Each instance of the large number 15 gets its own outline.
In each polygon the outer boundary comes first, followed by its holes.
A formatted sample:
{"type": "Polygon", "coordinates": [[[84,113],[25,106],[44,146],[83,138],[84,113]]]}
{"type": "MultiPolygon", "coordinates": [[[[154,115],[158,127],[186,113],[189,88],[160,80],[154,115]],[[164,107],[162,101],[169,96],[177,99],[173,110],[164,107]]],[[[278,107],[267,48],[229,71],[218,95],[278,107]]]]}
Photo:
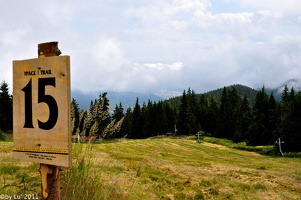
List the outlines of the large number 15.
{"type": "MultiPolygon", "coordinates": [[[[48,130],[52,129],[55,125],[57,121],[58,117],[58,107],[56,102],[54,98],[50,95],[46,95],[45,92],[45,87],[47,86],[51,86],[55,87],[55,77],[50,77],[52,78],[38,78],[38,103],[42,103],[43,102],[47,104],[49,108],[49,117],[47,121],[42,123],[39,119],[38,122],[38,127],[41,129],[48,130]]],[[[33,124],[32,107],[32,79],[30,79],[30,80],[27,84],[22,90],[25,94],[25,122],[23,127],[26,128],[34,128],[33,124]]]]}

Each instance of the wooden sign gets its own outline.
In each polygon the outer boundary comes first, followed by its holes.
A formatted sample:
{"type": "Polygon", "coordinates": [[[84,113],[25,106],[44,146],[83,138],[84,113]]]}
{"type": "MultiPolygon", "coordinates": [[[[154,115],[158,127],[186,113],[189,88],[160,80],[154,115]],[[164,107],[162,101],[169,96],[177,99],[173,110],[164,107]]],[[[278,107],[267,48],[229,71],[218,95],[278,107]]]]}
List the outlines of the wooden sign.
{"type": "Polygon", "coordinates": [[[54,56],[18,61],[13,61],[13,144],[14,142],[13,152],[14,158],[22,160],[67,167],[71,166],[71,134],[70,111],[70,56],[54,56]]]}

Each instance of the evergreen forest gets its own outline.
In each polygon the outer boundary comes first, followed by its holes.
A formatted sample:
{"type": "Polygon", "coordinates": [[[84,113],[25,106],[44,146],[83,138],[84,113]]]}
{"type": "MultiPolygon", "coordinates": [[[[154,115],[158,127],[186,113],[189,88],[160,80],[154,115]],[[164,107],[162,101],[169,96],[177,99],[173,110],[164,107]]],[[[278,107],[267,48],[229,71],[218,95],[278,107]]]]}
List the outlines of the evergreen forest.
{"type": "Polygon", "coordinates": [[[284,151],[290,151],[294,152],[301,151],[301,92],[296,93],[293,88],[284,87],[280,101],[277,101],[272,92],[269,96],[263,86],[261,90],[255,92],[251,90],[242,91],[243,87],[235,85],[230,87],[224,87],[219,94],[197,94],[189,88],[183,92],[178,101],[174,99],[156,102],[149,101],[140,103],[138,98],[136,99],[135,106],[127,108],[125,111],[121,104],[117,105],[110,115],[108,109],[109,101],[106,97],[106,93],[102,94],[98,100],[91,101],[90,107],[88,111],[78,111],[78,107],[75,99],[72,100],[74,113],[79,117],[74,117],[74,121],[79,121],[74,124],[73,134],[77,132],[86,136],[93,135],[101,137],[104,139],[125,137],[133,139],[140,139],[157,136],[168,135],[193,135],[199,132],[205,135],[221,138],[231,139],[235,142],[245,142],[249,145],[253,146],[274,145],[278,138],[286,142],[282,145],[284,151]],[[99,124],[94,116],[101,116],[105,110],[108,117],[99,124]],[[115,123],[115,129],[103,135],[103,131],[107,126],[112,127],[115,123]],[[97,122],[99,128],[95,131],[92,124],[97,122]],[[102,109],[97,109],[98,105],[103,105],[102,109]],[[248,103],[251,98],[252,103],[248,103]]]}
{"type": "MultiPolygon", "coordinates": [[[[71,102],[71,112],[72,134],[84,136],[88,137],[93,136],[96,138],[104,140],[124,137],[134,139],[140,139],[157,136],[168,135],[194,135],[197,133],[204,135],[230,139],[236,142],[245,142],[249,145],[254,146],[275,145],[275,141],[279,138],[284,142],[282,150],[288,152],[301,152],[301,92],[295,92],[294,88],[284,87],[280,100],[276,100],[273,93],[268,94],[263,86],[259,91],[251,90],[242,91],[246,88],[239,85],[228,87],[223,87],[217,95],[209,94],[195,94],[194,90],[188,89],[183,91],[182,96],[178,97],[178,100],[172,99],[156,102],[140,102],[137,97],[134,107],[130,107],[125,110],[120,102],[111,113],[109,107],[109,100],[106,93],[101,94],[98,99],[92,100],[88,110],[81,110],[74,98],[71,102]]],[[[7,82],[2,82],[0,88],[0,130],[7,132],[12,129],[12,97],[9,93],[7,82]]]]}

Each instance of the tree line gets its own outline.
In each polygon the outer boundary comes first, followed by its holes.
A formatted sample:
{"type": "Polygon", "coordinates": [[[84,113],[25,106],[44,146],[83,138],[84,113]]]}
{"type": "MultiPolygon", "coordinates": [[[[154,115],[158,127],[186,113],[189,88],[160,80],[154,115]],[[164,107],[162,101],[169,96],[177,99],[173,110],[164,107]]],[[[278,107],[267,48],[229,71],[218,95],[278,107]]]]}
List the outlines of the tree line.
{"type": "Polygon", "coordinates": [[[93,136],[97,138],[108,139],[116,137],[121,128],[123,120],[123,110],[121,105],[120,111],[116,108],[112,116],[110,116],[109,105],[109,101],[106,96],[108,94],[106,93],[100,94],[98,99],[91,101],[90,106],[88,111],[80,110],[77,103],[74,97],[71,102],[71,119],[72,135],[84,136],[89,137],[93,136]]]}
{"type": "MultiPolygon", "coordinates": [[[[254,103],[250,104],[246,95],[240,96],[234,87],[228,88],[224,87],[220,99],[216,100],[213,96],[197,95],[190,88],[182,94],[179,106],[174,106],[168,101],[153,102],[149,100],[147,103],[143,102],[141,107],[138,97],[134,107],[129,107],[125,112],[121,104],[117,105],[110,116],[108,113],[107,121],[98,130],[102,129],[113,121],[114,123],[122,121],[116,130],[110,134],[110,138],[119,138],[124,137],[136,139],[146,138],[164,134],[183,135],[193,135],[200,131],[207,135],[214,136],[214,137],[231,139],[235,142],[245,142],[249,145],[255,146],[268,145],[274,145],[278,138],[285,142],[283,145],[283,150],[288,151],[301,151],[301,92],[296,93],[293,88],[290,89],[285,85],[282,95],[281,101],[276,101],[273,94],[268,95],[264,87],[256,93],[254,103]]],[[[91,113],[95,112],[96,101],[90,105],[89,110],[79,116],[86,115],[86,123],[90,121],[91,113]]],[[[85,135],[93,134],[93,128],[86,128],[85,135]]],[[[107,99],[104,107],[108,108],[109,102],[107,99]]]]}
{"type": "Polygon", "coordinates": [[[176,111],[167,103],[162,101],[156,102],[148,101],[147,105],[144,103],[140,106],[138,97],[133,108],[129,107],[125,112],[122,104],[116,105],[114,110],[110,114],[109,107],[109,101],[106,97],[107,93],[103,93],[99,98],[91,101],[88,111],[83,110],[79,111],[78,105],[75,99],[72,99],[71,108],[72,134],[79,134],[83,136],[94,136],[105,139],[126,137],[133,139],[141,139],[173,132],[174,130],[176,115],[176,111]]]}
{"type": "Polygon", "coordinates": [[[276,101],[273,94],[268,95],[265,90],[265,87],[258,91],[254,100],[254,104],[250,105],[246,96],[242,97],[238,95],[235,88],[228,89],[224,87],[219,101],[214,100],[212,97],[207,98],[204,94],[197,98],[194,92],[189,89],[183,92],[176,122],[179,129],[179,134],[194,134],[199,130],[203,131],[205,135],[211,135],[220,138],[225,138],[233,140],[235,142],[241,142],[245,141],[248,145],[256,146],[265,145],[273,145],[279,137],[284,142],[283,146],[285,151],[301,151],[301,92],[296,93],[293,87],[289,91],[289,87],[285,86],[281,97],[281,101],[276,101]]]}
{"type": "MultiPolygon", "coordinates": [[[[107,93],[100,94],[98,99],[91,101],[90,106],[88,110],[80,110],[76,100],[72,98],[71,108],[72,135],[93,136],[105,139],[126,137],[135,139],[138,138],[146,138],[154,136],[166,134],[181,135],[193,135],[200,131],[207,135],[223,138],[231,139],[235,142],[240,142],[244,141],[249,145],[257,146],[262,145],[273,145],[278,138],[284,141],[283,148],[284,151],[301,151],[301,92],[295,92],[294,88],[289,88],[285,85],[280,101],[276,101],[273,94],[268,95],[263,87],[257,93],[254,102],[250,105],[246,95],[244,96],[239,95],[234,87],[228,88],[224,87],[220,99],[217,100],[211,96],[201,95],[196,95],[194,91],[190,89],[183,91],[179,105],[175,106],[168,101],[153,102],[149,100],[147,103],[143,102],[141,107],[138,97],[134,107],[130,107],[125,111],[121,104],[115,106],[114,110],[110,113],[109,106],[109,101],[106,97],[107,93]]],[[[2,82],[0,86],[0,130],[6,132],[12,129],[12,95],[10,95],[7,82],[2,82]]]]}

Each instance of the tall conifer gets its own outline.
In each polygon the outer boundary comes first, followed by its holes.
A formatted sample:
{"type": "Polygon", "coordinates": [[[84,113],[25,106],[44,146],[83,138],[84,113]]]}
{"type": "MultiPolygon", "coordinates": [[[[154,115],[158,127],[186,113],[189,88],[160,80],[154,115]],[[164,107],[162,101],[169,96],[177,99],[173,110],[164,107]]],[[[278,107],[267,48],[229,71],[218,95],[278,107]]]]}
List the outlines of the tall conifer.
{"type": "Polygon", "coordinates": [[[0,86],[0,130],[4,131],[12,130],[12,125],[13,127],[12,120],[13,115],[12,112],[13,112],[12,105],[12,98],[9,92],[8,84],[4,81],[3,81],[0,86]]]}
{"type": "Polygon", "coordinates": [[[250,145],[265,145],[270,144],[270,138],[269,140],[270,135],[268,132],[269,130],[267,129],[268,123],[269,98],[265,91],[264,85],[261,90],[256,94],[255,103],[253,107],[252,112],[253,117],[252,119],[250,128],[248,132],[247,143],[250,145]]]}
{"type": "Polygon", "coordinates": [[[179,107],[178,124],[177,122],[178,132],[179,134],[183,134],[188,135],[190,132],[190,128],[188,116],[188,101],[185,89],[183,93],[183,95],[182,93],[180,108],[179,107]]]}
{"type": "MultiPolygon", "coordinates": [[[[125,114],[124,116],[124,110],[120,101],[119,106],[116,104],[116,106],[114,110],[113,109],[112,120],[118,121],[124,118],[125,114]]],[[[118,138],[120,138],[124,136],[125,134],[122,129],[122,125],[120,129],[120,130],[115,133],[115,137],[118,138]]]]}
{"type": "Polygon", "coordinates": [[[74,98],[72,98],[71,105],[71,120],[72,134],[76,134],[77,130],[78,132],[79,124],[79,109],[78,104],[74,98]]]}
{"type": "Polygon", "coordinates": [[[232,139],[236,130],[236,126],[238,117],[237,118],[238,113],[239,97],[234,87],[232,87],[231,91],[227,90],[226,87],[224,87],[221,98],[220,103],[219,113],[218,120],[218,124],[216,132],[216,136],[219,137],[225,138],[232,139]]]}
{"type": "Polygon", "coordinates": [[[284,141],[283,147],[283,151],[301,151],[301,111],[300,113],[301,107],[301,94],[300,92],[296,94],[295,93],[293,88],[292,88],[288,95],[288,96],[287,100],[286,98],[282,99],[281,105],[282,109],[281,115],[280,136],[282,140],[283,141],[284,141]]]}
{"type": "Polygon", "coordinates": [[[239,106],[238,113],[237,124],[235,134],[233,138],[234,143],[235,142],[239,142],[247,140],[246,139],[247,132],[249,128],[250,124],[251,116],[251,110],[246,95],[244,95],[244,97],[239,106]]]}
{"type": "Polygon", "coordinates": [[[141,108],[139,104],[139,100],[138,97],[137,97],[135,105],[133,110],[132,117],[131,129],[130,138],[140,138],[142,137],[143,127],[141,111],[141,108]]]}

